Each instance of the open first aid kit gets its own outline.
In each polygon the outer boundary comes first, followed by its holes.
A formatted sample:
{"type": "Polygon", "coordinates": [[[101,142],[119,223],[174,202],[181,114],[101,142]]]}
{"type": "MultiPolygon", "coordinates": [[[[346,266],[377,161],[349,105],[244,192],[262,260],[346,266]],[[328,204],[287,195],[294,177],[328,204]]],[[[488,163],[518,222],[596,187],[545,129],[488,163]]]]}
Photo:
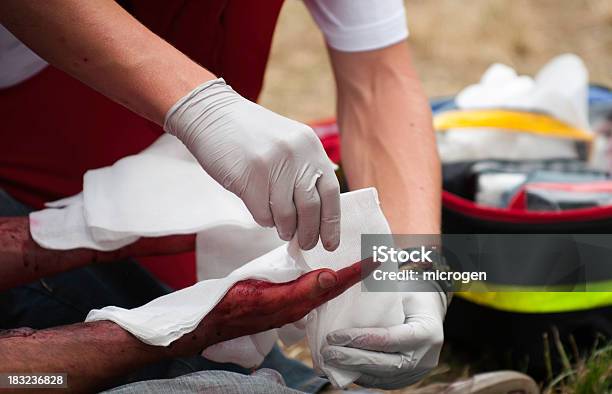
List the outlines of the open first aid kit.
{"type": "MultiPolygon", "coordinates": [[[[443,163],[442,226],[445,234],[587,234],[612,233],[612,201],[609,157],[612,128],[612,91],[602,86],[588,85],[588,75],[582,61],[574,55],[563,55],[549,62],[534,78],[519,75],[507,65],[493,65],[483,76],[480,82],[465,89],[455,97],[431,100],[440,156],[443,163]]],[[[599,334],[612,339],[612,291],[566,292],[547,292],[545,288],[534,291],[517,287],[509,292],[466,292],[456,294],[445,319],[446,340],[471,350],[486,348],[503,363],[512,358],[513,367],[526,366],[533,375],[544,374],[545,366],[542,335],[555,326],[565,341],[571,335],[580,348],[590,348],[599,334]]],[[[334,118],[312,123],[332,160],[341,163],[340,150],[341,141],[334,118]]],[[[524,264],[535,264],[554,269],[555,262],[534,259],[513,262],[508,268],[509,275],[524,264]]],[[[603,289],[612,289],[612,282],[604,281],[587,285],[603,289]]]]}

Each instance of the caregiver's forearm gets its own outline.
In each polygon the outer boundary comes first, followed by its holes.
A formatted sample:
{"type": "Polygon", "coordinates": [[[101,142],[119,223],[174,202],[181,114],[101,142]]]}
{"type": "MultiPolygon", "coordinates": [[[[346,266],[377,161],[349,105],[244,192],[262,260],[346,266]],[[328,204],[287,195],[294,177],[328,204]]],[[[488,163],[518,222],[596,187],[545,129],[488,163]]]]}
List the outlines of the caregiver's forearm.
{"type": "Polygon", "coordinates": [[[114,251],[102,252],[89,249],[57,250],[49,250],[38,245],[31,237],[29,217],[9,217],[0,219],[0,291],[31,282],[40,278],[63,272],[93,263],[113,262],[129,257],[164,255],[180,253],[195,250],[195,235],[178,235],[154,238],[142,238],[136,242],[114,251]]]}
{"type": "Polygon", "coordinates": [[[47,61],[77,78],[108,97],[156,123],[161,124],[167,111],[175,102],[202,82],[215,78],[213,74],[197,64],[150,31],[112,0],[83,1],[79,0],[2,0],[0,4],[0,22],[22,41],[47,61]]]}
{"type": "Polygon", "coordinates": [[[342,162],[349,186],[355,189],[374,185],[379,191],[382,207],[394,233],[437,234],[440,230],[440,212],[441,170],[435,141],[430,108],[417,76],[412,67],[406,42],[370,52],[344,53],[330,49],[338,90],[338,121],[342,136],[342,162]]]}

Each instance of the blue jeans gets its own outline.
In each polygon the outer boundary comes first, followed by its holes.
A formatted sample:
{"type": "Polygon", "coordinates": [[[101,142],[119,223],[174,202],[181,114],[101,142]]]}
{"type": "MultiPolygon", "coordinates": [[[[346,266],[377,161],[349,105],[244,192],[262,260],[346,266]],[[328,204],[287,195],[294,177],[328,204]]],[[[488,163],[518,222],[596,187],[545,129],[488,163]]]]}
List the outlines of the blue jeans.
{"type": "MultiPolygon", "coordinates": [[[[0,329],[27,327],[42,329],[56,326],[82,322],[90,310],[112,305],[128,308],[137,307],[172,291],[156,279],[136,262],[131,260],[97,264],[63,273],[0,293],[0,329]]],[[[214,363],[200,356],[176,359],[149,366],[124,377],[118,384],[123,384],[154,379],[168,379],[203,370],[220,370],[250,375],[250,371],[233,364],[214,363]]],[[[276,346],[261,366],[279,371],[288,387],[305,392],[317,392],[328,384],[327,380],[317,376],[312,369],[297,361],[286,358],[276,346]]],[[[0,189],[0,216],[24,216],[31,212],[29,208],[21,204],[0,189]]]]}
{"type": "MultiPolygon", "coordinates": [[[[153,394],[160,393],[183,394],[201,393],[214,394],[257,394],[261,393],[272,394],[299,394],[300,392],[287,387],[281,382],[270,377],[266,378],[256,373],[252,376],[248,376],[230,372],[217,370],[213,371],[202,371],[190,374],[183,375],[173,379],[164,379],[143,381],[121,386],[103,393],[106,394],[153,394]]],[[[259,371],[273,371],[260,369],[259,371]]]]}

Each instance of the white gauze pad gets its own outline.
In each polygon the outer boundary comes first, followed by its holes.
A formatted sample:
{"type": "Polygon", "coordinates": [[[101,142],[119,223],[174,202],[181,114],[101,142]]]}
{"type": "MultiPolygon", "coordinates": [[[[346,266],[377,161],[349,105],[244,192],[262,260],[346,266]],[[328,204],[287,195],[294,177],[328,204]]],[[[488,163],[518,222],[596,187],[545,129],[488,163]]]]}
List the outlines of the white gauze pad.
{"type": "MultiPolygon", "coordinates": [[[[108,307],[90,312],[86,321],[112,320],[147,344],[165,346],[196,328],[198,324],[236,282],[249,278],[280,282],[290,281],[313,269],[324,268],[341,269],[361,260],[360,239],[362,233],[389,233],[388,225],[380,209],[375,189],[365,189],[341,195],[342,219],[341,243],[335,252],[326,252],[320,243],[311,251],[301,251],[295,240],[257,258],[222,278],[202,281],[195,285],[157,299],[141,307],[130,310],[116,307],[108,307]]],[[[366,293],[361,291],[361,285],[357,284],[340,296],[313,311],[306,320],[306,330],[315,366],[327,374],[336,387],[344,387],[359,377],[358,373],[342,370],[325,365],[320,354],[326,335],[336,329],[355,327],[387,327],[405,321],[399,293],[366,293]]],[[[271,348],[277,336],[276,330],[217,344],[207,349],[203,354],[216,361],[229,361],[250,367],[257,365],[271,348]]],[[[219,261],[210,260],[210,251],[203,253],[198,247],[198,255],[207,256],[208,262],[198,261],[198,264],[223,265],[222,253],[218,253],[219,261]]],[[[295,335],[296,326],[286,328],[295,335]]],[[[215,248],[215,245],[207,244],[203,248],[215,248]]],[[[236,243],[235,248],[243,248],[242,243],[236,243]]]]}

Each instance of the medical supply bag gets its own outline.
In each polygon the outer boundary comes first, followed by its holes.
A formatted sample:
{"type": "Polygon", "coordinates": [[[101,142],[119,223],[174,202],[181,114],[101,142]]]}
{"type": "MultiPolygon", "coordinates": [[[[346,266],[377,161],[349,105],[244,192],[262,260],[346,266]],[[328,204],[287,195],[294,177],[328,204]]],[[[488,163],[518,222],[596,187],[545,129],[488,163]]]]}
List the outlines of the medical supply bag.
{"type": "MultiPolygon", "coordinates": [[[[547,142],[569,144],[576,157],[551,157],[544,160],[489,159],[461,160],[443,164],[442,229],[444,234],[612,234],[612,206],[601,202],[602,193],[607,197],[607,189],[592,184],[607,184],[611,178],[607,170],[589,168],[587,164],[595,153],[596,133],[571,126],[542,113],[503,109],[459,110],[452,97],[430,101],[439,142],[446,130],[467,130],[474,133],[500,131],[500,140],[513,133],[528,135],[545,149],[547,142]],[[559,186],[561,180],[578,176],[588,180],[577,189],[568,190],[559,186]],[[513,193],[498,193],[495,189],[500,182],[514,182],[531,186],[511,188],[513,193]],[[554,179],[553,185],[543,189],[535,179],[554,179]],[[539,209],[549,203],[551,199],[558,199],[551,210],[539,209]],[[528,168],[530,176],[513,177],[524,168],[528,168]],[[524,178],[535,180],[529,185],[524,178]],[[487,174],[479,181],[478,175],[487,174]],[[559,197],[559,190],[566,194],[559,197]]],[[[552,340],[557,335],[564,344],[587,352],[595,344],[612,340],[612,291],[530,291],[518,287],[512,291],[496,292],[462,292],[455,295],[445,321],[446,340],[453,349],[465,349],[473,355],[494,354],[490,368],[508,367],[525,370],[536,376],[544,376],[551,361],[554,369],[558,369],[560,357],[552,340]]],[[[602,86],[589,86],[589,116],[591,124],[603,121],[612,122],[612,91],[602,86]]],[[[334,119],[328,119],[311,124],[319,136],[330,158],[340,164],[340,136],[334,119]]],[[[554,261],[514,261],[518,270],[521,264],[541,264],[554,266],[554,261]]],[[[596,283],[600,290],[612,290],[612,282],[596,283]]],[[[343,184],[342,168],[338,174],[343,184]]],[[[609,263],[612,272],[612,259],[609,263]]]]}

